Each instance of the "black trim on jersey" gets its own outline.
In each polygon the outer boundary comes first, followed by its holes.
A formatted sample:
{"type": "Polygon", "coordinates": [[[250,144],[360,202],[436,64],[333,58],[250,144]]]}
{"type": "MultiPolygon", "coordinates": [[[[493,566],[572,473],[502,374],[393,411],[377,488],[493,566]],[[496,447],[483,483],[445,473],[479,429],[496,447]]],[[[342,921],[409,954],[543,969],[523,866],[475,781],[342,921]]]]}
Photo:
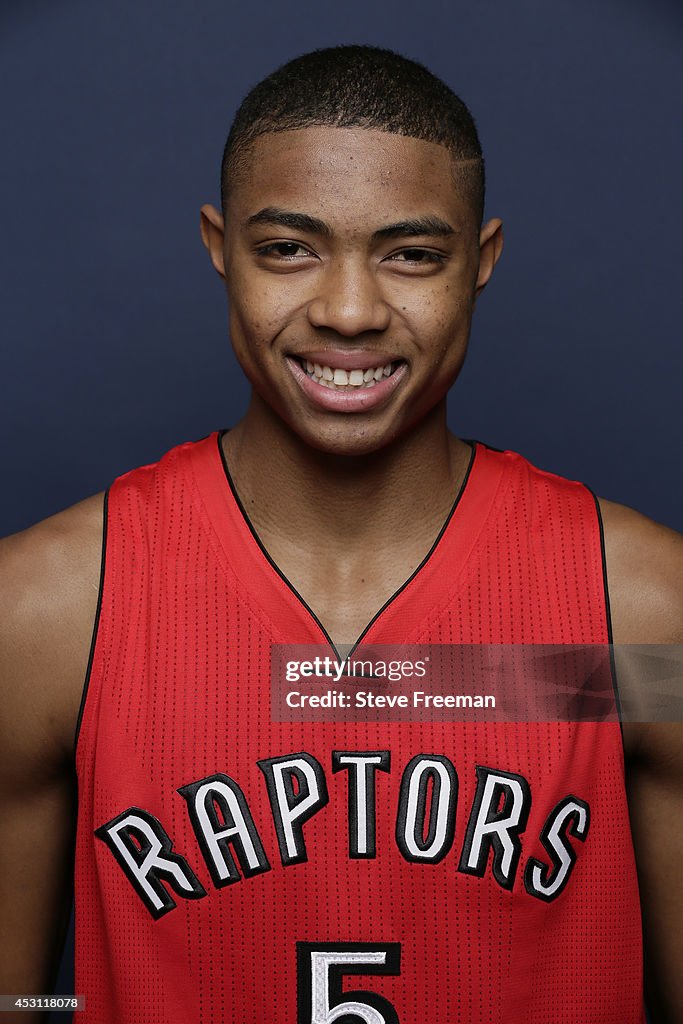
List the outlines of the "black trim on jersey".
{"type": "MultiPolygon", "coordinates": [[[[505,454],[506,450],[499,448],[485,442],[475,442],[482,444],[482,446],[488,449],[488,450],[496,452],[501,454],[505,454]]],[[[474,441],[470,443],[475,443],[474,441]]]]}
{"type": "Polygon", "coordinates": [[[189,815],[197,840],[205,859],[216,888],[221,888],[238,881],[242,878],[231,850],[232,846],[243,875],[247,878],[267,871],[271,868],[243,792],[237,783],[225,773],[215,773],[176,790],[187,802],[189,815]],[[200,820],[197,805],[198,790],[209,787],[203,797],[203,806],[209,820],[210,831],[216,843],[226,874],[221,877],[215,854],[210,847],[205,830],[200,820]],[[224,787],[232,793],[236,800],[239,812],[239,822],[231,809],[224,793],[219,787],[224,787]],[[257,863],[252,866],[249,862],[249,854],[242,834],[245,830],[248,834],[257,863]],[[234,834],[218,836],[226,829],[234,834]],[[223,820],[219,820],[219,809],[223,820]]]}
{"type": "MultiPolygon", "coordinates": [[[[158,876],[164,877],[176,893],[187,899],[200,899],[208,894],[185,858],[180,854],[172,852],[172,841],[157,818],[150,813],[136,806],[131,806],[108,822],[94,830],[94,834],[106,844],[154,919],[158,920],[176,907],[176,903],[158,876]],[[159,844],[159,849],[154,853],[155,860],[174,864],[185,876],[187,887],[179,885],[175,876],[170,868],[165,868],[162,863],[157,863],[146,870],[144,877],[163,905],[157,908],[150,900],[137,875],[130,867],[112,836],[115,826],[131,815],[141,818],[150,828],[159,844]]],[[[142,867],[152,847],[146,834],[134,824],[116,831],[138,868],[142,867]],[[137,836],[140,847],[131,838],[131,834],[137,836]]]]}
{"type": "MultiPolygon", "coordinates": [[[[317,624],[334,653],[337,662],[343,660],[329,634],[316,614],[274,561],[262,543],[239,497],[230,472],[222,445],[222,437],[229,431],[225,429],[218,433],[217,439],[219,452],[224,471],[231,491],[241,513],[253,537],[265,558],[317,624]]],[[[468,483],[475,460],[476,452],[476,441],[473,446],[467,469],[457,495],[435,540],[426,555],[405,581],[384,603],[369,621],[353,644],[345,658],[350,658],[365,636],[387,607],[391,605],[427,563],[435,551],[453,516],[468,483]]]]}
{"type": "Polygon", "coordinates": [[[545,902],[551,902],[559,896],[568,882],[577,859],[576,852],[571,844],[564,840],[562,832],[557,837],[570,862],[564,877],[556,891],[551,894],[534,886],[533,873],[535,868],[540,869],[542,885],[547,888],[552,884],[564,867],[555,847],[550,840],[550,831],[558,818],[562,819],[564,833],[568,832],[584,843],[590,827],[590,808],[586,802],[572,795],[568,795],[554,807],[547,819],[540,835],[544,848],[549,855],[552,863],[550,867],[536,858],[529,858],[524,871],[524,887],[529,894],[545,902]],[[585,813],[585,827],[579,831],[579,811],[575,809],[569,814],[563,815],[563,811],[572,804],[582,808],[585,813]]]}
{"type": "Polygon", "coordinates": [[[107,534],[109,489],[104,492],[103,509],[103,521],[99,584],[96,611],[92,630],[89,654],[85,675],[74,737],[74,758],[76,754],[80,732],[90,680],[101,614],[104,586],[107,534]]]}
{"type": "Polygon", "coordinates": [[[390,772],[390,751],[336,751],[332,752],[332,772],[348,771],[349,858],[354,859],[374,859],[376,855],[376,771],[390,772]],[[359,811],[357,795],[361,766],[356,761],[366,759],[362,764],[365,797],[366,819],[365,852],[359,851],[359,811]],[[342,763],[342,758],[351,758],[355,760],[348,764],[342,763]],[[380,759],[373,764],[369,758],[380,759]]]}
{"type": "MultiPolygon", "coordinates": [[[[489,851],[493,850],[492,875],[503,889],[512,889],[521,852],[520,834],[526,827],[531,805],[531,794],[528,781],[521,775],[503,770],[476,765],[477,788],[469,819],[458,869],[462,873],[483,877],[487,866],[489,851]],[[522,802],[517,825],[507,825],[504,829],[513,846],[508,874],[502,871],[502,861],[505,851],[498,833],[494,831],[483,835],[476,862],[472,867],[468,864],[475,836],[477,823],[482,805],[487,781],[490,776],[519,782],[522,792],[522,802]]],[[[489,825],[504,820],[509,814],[514,799],[511,788],[502,783],[495,783],[491,801],[483,825],[489,825]],[[504,798],[503,808],[498,809],[501,794],[504,798]]]]}
{"type": "MultiPolygon", "coordinates": [[[[372,991],[363,990],[343,991],[343,975],[371,975],[400,976],[401,943],[337,942],[297,942],[297,1024],[310,1024],[313,1018],[312,977],[312,956],[313,952],[370,953],[385,952],[384,964],[363,963],[334,965],[330,967],[328,973],[330,1010],[341,1003],[354,1001],[373,1007],[383,1018],[386,1024],[400,1024],[396,1010],[386,998],[372,991]]],[[[338,1024],[358,1024],[359,1018],[357,1014],[345,1014],[334,1019],[338,1024]]]]}
{"type": "Polygon", "coordinates": [[[447,855],[453,844],[455,829],[455,818],[458,790],[458,780],[455,768],[449,759],[441,755],[420,754],[413,757],[404,770],[401,782],[396,825],[396,842],[404,859],[416,863],[438,863],[447,855]],[[426,854],[434,842],[438,825],[438,808],[441,796],[442,781],[437,771],[427,762],[438,762],[445,768],[450,781],[445,826],[445,836],[442,844],[434,853],[426,854]],[[413,779],[417,770],[425,766],[420,776],[415,820],[412,824],[412,839],[418,850],[425,853],[424,857],[410,852],[406,839],[409,798],[413,779]],[[432,782],[429,812],[429,822],[428,835],[424,838],[424,826],[427,815],[427,801],[430,777],[432,782]]]}
{"type": "Polygon", "coordinates": [[[278,840],[282,865],[287,866],[308,861],[302,825],[330,802],[323,767],[313,756],[303,751],[291,754],[256,761],[258,766],[264,774],[278,840]],[[317,783],[317,794],[312,805],[301,814],[291,817],[289,822],[296,853],[289,853],[280,803],[276,789],[273,766],[281,764],[290,764],[288,773],[282,772],[282,778],[287,806],[291,812],[312,794],[308,786],[308,781],[302,771],[292,763],[295,759],[304,760],[312,769],[317,783]],[[294,790],[293,777],[297,779],[298,791],[294,790]]]}
{"type": "Polygon", "coordinates": [[[624,735],[622,713],[618,684],[614,651],[612,623],[607,571],[603,519],[597,495],[588,486],[584,484],[594,500],[598,521],[602,566],[606,621],[608,637],[609,652],[611,676],[623,745],[624,741],[624,735]]]}

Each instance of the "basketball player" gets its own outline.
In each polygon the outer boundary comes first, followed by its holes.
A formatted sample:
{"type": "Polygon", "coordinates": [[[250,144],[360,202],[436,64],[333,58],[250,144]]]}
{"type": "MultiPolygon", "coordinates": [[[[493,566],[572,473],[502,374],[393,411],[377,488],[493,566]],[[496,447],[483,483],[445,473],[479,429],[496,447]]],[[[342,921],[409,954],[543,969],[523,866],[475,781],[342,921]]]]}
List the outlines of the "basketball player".
{"type": "Polygon", "coordinates": [[[305,643],[334,656],[344,644],[675,644],[681,637],[683,545],[674,532],[509,453],[455,437],[446,427],[446,395],[463,364],[475,303],[492,276],[504,245],[500,219],[482,220],[485,175],[475,126],[463,103],[424,67],[379,48],[341,47],[299,57],[254,88],[237,114],[224,155],[222,209],[201,208],[201,237],[229,295],[231,343],[253,390],[245,419],[118,478],[108,490],[2,542],[1,932],[3,993],[48,992],[67,917],[75,856],[76,992],[87,999],[82,1022],[267,1024],[505,1022],[509,1024],[633,1024],[643,1021],[642,908],[649,999],[658,1022],[683,1021],[683,825],[683,751],[677,726],[612,722],[277,721],[270,704],[271,645],[305,643]]]}

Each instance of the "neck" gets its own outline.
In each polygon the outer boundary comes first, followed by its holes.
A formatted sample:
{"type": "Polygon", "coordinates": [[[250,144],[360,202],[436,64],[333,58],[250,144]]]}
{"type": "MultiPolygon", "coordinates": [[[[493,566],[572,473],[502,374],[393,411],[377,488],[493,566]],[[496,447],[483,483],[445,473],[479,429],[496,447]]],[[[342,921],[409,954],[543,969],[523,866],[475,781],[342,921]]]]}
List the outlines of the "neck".
{"type": "Polygon", "coordinates": [[[223,446],[233,482],[256,531],[268,546],[268,537],[287,533],[291,538],[300,537],[307,548],[318,545],[323,559],[350,556],[372,550],[372,545],[393,543],[399,548],[433,538],[446,517],[465,477],[472,450],[447,430],[445,400],[410,431],[378,452],[359,456],[329,455],[307,445],[278,417],[255,396],[244,419],[223,437],[223,446]]]}

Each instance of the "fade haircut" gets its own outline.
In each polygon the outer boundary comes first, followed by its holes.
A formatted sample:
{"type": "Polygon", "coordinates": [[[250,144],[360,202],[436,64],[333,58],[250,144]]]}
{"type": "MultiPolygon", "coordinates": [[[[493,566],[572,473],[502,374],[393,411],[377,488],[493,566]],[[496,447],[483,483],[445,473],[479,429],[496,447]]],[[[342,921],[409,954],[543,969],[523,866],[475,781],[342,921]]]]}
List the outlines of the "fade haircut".
{"type": "Polygon", "coordinates": [[[449,149],[454,159],[454,173],[457,184],[468,200],[480,226],[483,216],[485,185],[484,162],[475,122],[466,105],[445,83],[421,64],[387,49],[363,45],[346,45],[317,50],[295,58],[274,71],[250,91],[237,110],[224,150],[221,171],[221,201],[224,212],[231,186],[246,166],[249,147],[260,135],[315,126],[354,127],[373,129],[442,144],[449,149]]]}

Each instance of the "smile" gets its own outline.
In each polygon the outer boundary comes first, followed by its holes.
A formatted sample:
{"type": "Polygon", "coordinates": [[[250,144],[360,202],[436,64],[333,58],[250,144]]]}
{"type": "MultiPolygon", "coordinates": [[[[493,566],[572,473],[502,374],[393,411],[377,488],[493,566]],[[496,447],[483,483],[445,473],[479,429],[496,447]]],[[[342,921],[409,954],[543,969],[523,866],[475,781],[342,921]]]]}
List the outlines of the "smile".
{"type": "Polygon", "coordinates": [[[392,362],[374,367],[345,369],[340,367],[335,368],[306,360],[300,360],[301,366],[316,383],[325,387],[334,389],[361,388],[371,388],[394,372],[398,364],[392,362]]]}
{"type": "Polygon", "coordinates": [[[399,357],[383,363],[381,354],[368,352],[342,353],[329,354],[330,361],[338,364],[333,366],[324,360],[324,355],[315,353],[313,359],[308,358],[308,354],[300,356],[286,355],[286,362],[297,384],[310,403],[321,410],[340,413],[362,413],[381,408],[390,401],[394,392],[408,373],[408,364],[399,357]]]}

